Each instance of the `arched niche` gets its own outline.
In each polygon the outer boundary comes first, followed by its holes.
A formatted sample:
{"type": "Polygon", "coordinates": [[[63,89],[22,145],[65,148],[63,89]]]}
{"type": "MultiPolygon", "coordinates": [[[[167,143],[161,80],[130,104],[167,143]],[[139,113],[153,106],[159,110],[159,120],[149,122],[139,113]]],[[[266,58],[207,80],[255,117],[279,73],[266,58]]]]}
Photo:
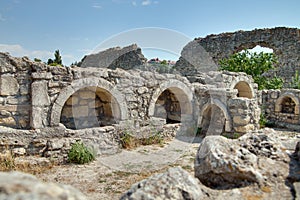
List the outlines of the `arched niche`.
{"type": "MultiPolygon", "coordinates": [[[[89,113],[93,116],[97,116],[100,120],[102,116],[98,113],[105,113],[104,117],[112,116],[115,122],[127,119],[128,114],[126,102],[124,97],[119,91],[115,89],[113,85],[107,81],[101,78],[86,78],[73,81],[70,85],[61,90],[60,94],[55,101],[52,107],[51,114],[51,126],[58,126],[63,116],[68,116],[75,113],[76,118],[85,114],[89,113]],[[67,106],[72,106],[72,113],[66,114],[66,112],[71,112],[64,110],[67,106]],[[78,104],[77,100],[82,100],[82,108],[80,107],[80,103],[78,104]],[[103,111],[103,106],[106,106],[103,111]],[[63,115],[62,117],[62,111],[64,111],[63,115]],[[107,105],[103,105],[104,102],[107,105]]],[[[82,127],[79,124],[78,127],[82,127]]],[[[96,121],[93,122],[96,123],[96,121]]]]}
{"type": "Polygon", "coordinates": [[[299,115],[299,100],[294,94],[290,93],[284,93],[286,94],[282,94],[277,100],[275,104],[275,112],[291,114],[299,115]]]}

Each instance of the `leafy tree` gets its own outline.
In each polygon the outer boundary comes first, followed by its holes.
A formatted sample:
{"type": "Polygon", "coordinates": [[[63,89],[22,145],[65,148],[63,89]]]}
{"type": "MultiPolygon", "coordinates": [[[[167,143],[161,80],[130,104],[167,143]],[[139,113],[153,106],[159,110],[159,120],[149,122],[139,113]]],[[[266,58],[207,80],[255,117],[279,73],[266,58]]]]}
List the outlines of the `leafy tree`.
{"type": "Polygon", "coordinates": [[[49,58],[47,62],[48,66],[49,65],[53,64],[54,61],[53,60],[49,58]]]}
{"type": "Polygon", "coordinates": [[[54,60],[50,58],[48,59],[47,64],[53,66],[61,65],[62,67],[62,60],[59,50],[56,50],[54,54],[54,58],[55,56],[54,60]]]}
{"type": "Polygon", "coordinates": [[[55,57],[54,62],[55,63],[59,64],[57,65],[62,65],[62,60],[59,50],[56,50],[54,54],[55,57]]]}
{"type": "Polygon", "coordinates": [[[220,69],[235,72],[244,72],[247,74],[253,76],[254,82],[258,84],[258,89],[262,90],[263,89],[278,89],[282,88],[283,84],[283,80],[278,77],[269,78],[263,75],[268,71],[276,68],[277,60],[273,53],[263,53],[265,52],[255,53],[257,52],[252,53],[245,49],[243,52],[236,53],[227,58],[220,61],[220,69]]]}
{"type": "Polygon", "coordinates": [[[164,60],[160,62],[160,64],[165,65],[167,65],[168,64],[166,60],[164,60]]]}
{"type": "Polygon", "coordinates": [[[34,61],[37,62],[41,62],[41,59],[35,58],[34,57],[34,61]]]}

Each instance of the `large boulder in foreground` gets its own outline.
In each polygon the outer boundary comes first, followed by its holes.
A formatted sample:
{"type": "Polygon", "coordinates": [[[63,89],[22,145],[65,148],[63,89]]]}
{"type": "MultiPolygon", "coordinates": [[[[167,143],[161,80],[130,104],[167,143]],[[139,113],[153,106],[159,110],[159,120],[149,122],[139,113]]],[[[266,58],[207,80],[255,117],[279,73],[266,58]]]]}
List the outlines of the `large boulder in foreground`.
{"type": "MultiPolygon", "coordinates": [[[[253,183],[257,183],[259,186],[270,185],[274,185],[280,187],[277,183],[285,183],[288,179],[291,183],[300,180],[294,171],[295,167],[293,157],[290,150],[294,149],[296,145],[292,145],[288,144],[290,140],[288,135],[280,135],[272,129],[267,128],[256,132],[248,133],[236,140],[228,139],[222,136],[206,136],[199,147],[195,161],[195,176],[205,185],[212,188],[223,189],[233,188],[246,186],[253,183]]],[[[296,142],[290,141],[294,144],[296,142]]]]}
{"type": "Polygon", "coordinates": [[[232,140],[226,138],[222,136],[206,136],[202,142],[199,147],[195,161],[195,176],[205,185],[212,188],[228,188],[245,186],[255,182],[260,184],[263,180],[263,176],[256,170],[257,166],[257,157],[248,150],[238,145],[232,140]]]}
{"type": "Polygon", "coordinates": [[[36,177],[32,175],[19,172],[0,172],[0,199],[10,200],[14,200],[18,199],[23,200],[42,200],[40,199],[49,200],[84,200],[87,198],[83,194],[76,189],[70,186],[52,183],[46,183],[39,181],[36,177]]]}
{"type": "Polygon", "coordinates": [[[158,174],[151,176],[151,177],[133,185],[121,198],[121,200],[137,200],[144,199],[142,200],[163,199],[167,199],[180,200],[184,199],[193,200],[204,199],[207,195],[201,188],[200,182],[195,178],[181,168],[177,167],[175,168],[171,168],[166,172],[162,174],[158,174]]]}

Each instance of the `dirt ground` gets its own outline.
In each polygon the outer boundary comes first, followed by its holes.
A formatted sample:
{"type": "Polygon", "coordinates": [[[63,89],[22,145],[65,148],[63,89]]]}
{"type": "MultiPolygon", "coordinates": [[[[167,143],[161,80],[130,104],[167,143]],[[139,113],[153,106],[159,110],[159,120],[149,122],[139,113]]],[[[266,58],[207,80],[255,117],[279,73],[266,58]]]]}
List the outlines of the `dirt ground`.
{"type": "MultiPolygon", "coordinates": [[[[201,140],[195,141],[191,141],[175,139],[162,145],[142,146],[132,150],[123,150],[119,153],[114,155],[97,157],[97,160],[91,163],[83,165],[76,165],[72,164],[59,166],[55,166],[51,169],[36,175],[39,178],[47,182],[54,182],[72,185],[73,186],[81,191],[91,200],[112,199],[119,199],[123,193],[127,191],[131,186],[131,185],[156,173],[160,173],[165,172],[168,167],[180,166],[193,175],[194,159],[201,140]]],[[[299,133],[297,132],[277,130],[281,142],[286,146],[288,151],[293,152],[296,143],[299,139],[299,133]]]]}
{"type": "Polygon", "coordinates": [[[53,168],[42,173],[36,174],[37,177],[43,181],[61,183],[71,185],[84,193],[90,200],[113,199],[119,199],[123,193],[127,191],[131,186],[131,185],[152,175],[155,173],[165,172],[168,167],[180,166],[187,171],[193,174],[194,159],[200,142],[188,142],[175,139],[162,145],[142,146],[132,150],[125,150],[115,155],[98,157],[97,160],[85,165],[79,165],[71,164],[59,166],[54,166],[53,168]]]}

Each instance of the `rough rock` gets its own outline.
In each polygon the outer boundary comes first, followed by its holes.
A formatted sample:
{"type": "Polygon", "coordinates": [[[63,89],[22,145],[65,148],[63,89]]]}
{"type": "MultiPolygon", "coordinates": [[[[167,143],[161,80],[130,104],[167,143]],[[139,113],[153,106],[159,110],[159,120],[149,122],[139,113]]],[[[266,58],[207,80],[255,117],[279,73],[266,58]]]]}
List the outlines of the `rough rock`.
{"type": "Polygon", "coordinates": [[[27,174],[19,172],[12,172],[8,173],[0,172],[0,199],[11,200],[21,199],[24,200],[38,200],[42,199],[61,200],[83,200],[87,198],[84,195],[76,189],[70,186],[51,183],[44,183],[40,181],[32,175],[27,174]]]}
{"type": "Polygon", "coordinates": [[[257,157],[245,148],[239,146],[232,140],[227,139],[221,136],[206,136],[200,145],[197,154],[195,162],[195,176],[205,185],[214,188],[224,188],[239,187],[248,185],[255,182],[258,183],[263,183],[263,178],[262,174],[257,171],[257,157]]]}
{"type": "Polygon", "coordinates": [[[132,200],[137,200],[142,199],[146,200],[155,199],[183,199],[196,200],[206,198],[206,194],[201,187],[200,182],[189,174],[189,173],[185,171],[179,167],[171,168],[166,172],[162,174],[158,174],[151,176],[151,177],[133,185],[120,199],[123,200],[129,199],[132,200]]]}
{"type": "Polygon", "coordinates": [[[195,162],[195,175],[203,184],[212,188],[222,189],[237,188],[257,184],[259,187],[270,186],[275,190],[281,189],[282,196],[291,196],[288,187],[291,187],[292,183],[300,181],[300,177],[297,172],[299,171],[299,165],[297,164],[291,151],[285,148],[287,147],[281,141],[286,141],[286,137],[280,136],[272,129],[267,128],[259,131],[247,133],[236,140],[232,140],[221,136],[206,136],[199,147],[195,162]]]}
{"type": "Polygon", "coordinates": [[[295,193],[295,200],[300,200],[300,182],[296,182],[293,184],[296,195],[295,193]]]}
{"type": "Polygon", "coordinates": [[[19,85],[17,79],[12,76],[8,75],[2,75],[0,78],[0,95],[4,96],[15,95],[17,94],[19,89],[19,85]]]}
{"type": "Polygon", "coordinates": [[[83,67],[89,67],[108,68],[113,69],[120,68],[128,70],[128,69],[132,69],[133,67],[145,64],[147,59],[146,59],[142,53],[140,48],[135,44],[122,48],[118,47],[108,49],[104,51],[94,54],[89,55],[84,58],[80,66],[83,67]]]}

